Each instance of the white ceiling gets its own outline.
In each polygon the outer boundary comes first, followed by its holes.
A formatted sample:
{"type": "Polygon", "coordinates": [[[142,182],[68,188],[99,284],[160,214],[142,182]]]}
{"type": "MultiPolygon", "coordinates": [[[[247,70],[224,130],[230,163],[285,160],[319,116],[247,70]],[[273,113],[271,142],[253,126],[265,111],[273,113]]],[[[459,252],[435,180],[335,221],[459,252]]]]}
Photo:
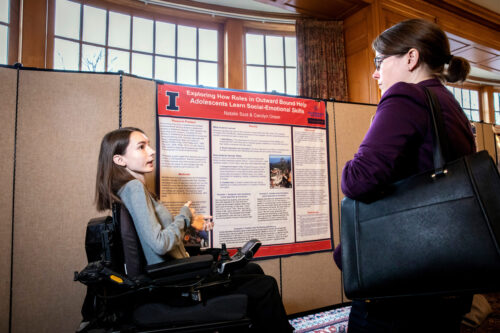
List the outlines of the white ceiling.
{"type": "Polygon", "coordinates": [[[266,12],[278,13],[291,14],[291,12],[276,6],[271,5],[255,1],[256,0],[192,0],[197,2],[216,5],[228,7],[237,8],[255,11],[266,12]]]}
{"type": "Polygon", "coordinates": [[[469,1],[486,8],[490,10],[499,14],[500,14],[500,1],[498,0],[469,0],[469,1]]]}
{"type": "Polygon", "coordinates": [[[489,80],[493,80],[500,81],[500,74],[498,73],[492,72],[476,67],[471,66],[471,70],[469,74],[469,75],[474,77],[481,78],[489,80]]]}

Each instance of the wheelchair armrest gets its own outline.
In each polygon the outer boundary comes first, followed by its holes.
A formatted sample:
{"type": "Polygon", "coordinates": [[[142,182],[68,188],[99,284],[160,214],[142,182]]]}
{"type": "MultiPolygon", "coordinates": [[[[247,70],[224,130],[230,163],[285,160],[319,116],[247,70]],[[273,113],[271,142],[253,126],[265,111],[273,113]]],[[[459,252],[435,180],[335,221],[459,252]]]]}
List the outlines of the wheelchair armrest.
{"type": "Polygon", "coordinates": [[[190,245],[185,245],[185,248],[191,257],[208,254],[212,255],[214,261],[217,261],[221,252],[221,248],[212,248],[206,247],[208,248],[203,248],[198,244],[188,244],[190,245]]]}
{"type": "Polygon", "coordinates": [[[137,287],[137,282],[133,281],[126,276],[116,272],[109,268],[101,261],[90,262],[81,272],[74,272],[74,281],[78,281],[86,285],[91,285],[103,282],[105,281],[130,288],[137,287]]]}
{"type": "Polygon", "coordinates": [[[196,256],[201,254],[202,250],[201,245],[199,244],[185,244],[184,246],[186,250],[191,257],[196,256]]]}
{"type": "Polygon", "coordinates": [[[146,266],[146,273],[153,278],[160,278],[165,281],[171,282],[186,279],[199,277],[208,275],[211,272],[214,261],[212,255],[208,254],[206,255],[201,255],[187,258],[177,259],[152,265],[146,266]]]}
{"type": "Polygon", "coordinates": [[[218,261],[221,253],[221,248],[202,248],[200,252],[201,255],[210,255],[212,256],[214,261],[218,261]]]}

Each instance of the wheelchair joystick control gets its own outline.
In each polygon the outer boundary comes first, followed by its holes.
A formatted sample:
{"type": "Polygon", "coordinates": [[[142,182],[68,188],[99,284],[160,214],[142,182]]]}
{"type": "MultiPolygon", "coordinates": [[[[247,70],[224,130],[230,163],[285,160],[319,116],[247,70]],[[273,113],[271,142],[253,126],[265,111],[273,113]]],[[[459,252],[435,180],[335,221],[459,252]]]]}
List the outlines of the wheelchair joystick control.
{"type": "Polygon", "coordinates": [[[221,254],[221,259],[219,265],[218,272],[222,274],[227,272],[228,273],[242,267],[252,259],[254,255],[261,246],[261,242],[256,239],[251,239],[243,245],[243,247],[238,249],[236,253],[229,258],[225,243],[221,244],[222,249],[221,254]]]}
{"type": "Polygon", "coordinates": [[[221,254],[221,260],[222,262],[230,260],[229,254],[227,250],[226,245],[227,244],[223,243],[221,245],[221,251],[220,256],[221,254]]]}

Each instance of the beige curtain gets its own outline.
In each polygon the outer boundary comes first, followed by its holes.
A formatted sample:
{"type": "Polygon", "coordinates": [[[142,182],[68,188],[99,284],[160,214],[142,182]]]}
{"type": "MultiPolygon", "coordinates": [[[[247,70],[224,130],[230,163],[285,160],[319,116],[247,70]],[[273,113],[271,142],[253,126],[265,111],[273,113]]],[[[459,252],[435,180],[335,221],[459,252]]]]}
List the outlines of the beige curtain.
{"type": "Polygon", "coordinates": [[[298,91],[300,96],[325,99],[334,99],[342,101],[348,101],[345,56],[343,30],[343,21],[328,21],[308,19],[299,19],[296,23],[296,31],[298,54],[297,64],[298,86],[298,91]]]}

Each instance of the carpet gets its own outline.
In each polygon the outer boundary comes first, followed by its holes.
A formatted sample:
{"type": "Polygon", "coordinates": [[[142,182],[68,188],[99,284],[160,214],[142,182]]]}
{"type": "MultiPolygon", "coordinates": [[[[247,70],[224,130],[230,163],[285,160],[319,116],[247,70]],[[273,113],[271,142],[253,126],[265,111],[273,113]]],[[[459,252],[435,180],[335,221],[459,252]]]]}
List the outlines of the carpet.
{"type": "Polygon", "coordinates": [[[289,320],[291,324],[294,328],[296,333],[312,332],[317,333],[347,332],[348,320],[351,307],[349,306],[344,306],[342,307],[318,312],[294,318],[289,320]]]}

